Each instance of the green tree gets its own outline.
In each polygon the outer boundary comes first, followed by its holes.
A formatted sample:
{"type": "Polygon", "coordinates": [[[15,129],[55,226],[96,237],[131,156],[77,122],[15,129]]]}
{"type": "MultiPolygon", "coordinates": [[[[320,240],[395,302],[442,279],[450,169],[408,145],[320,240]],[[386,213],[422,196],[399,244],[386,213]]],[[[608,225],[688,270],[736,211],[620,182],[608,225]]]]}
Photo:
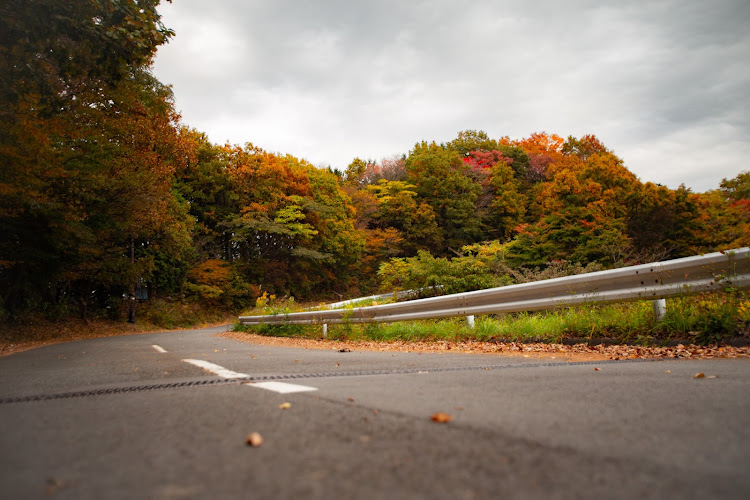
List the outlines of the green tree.
{"type": "Polygon", "coordinates": [[[391,181],[382,178],[377,184],[367,186],[368,191],[374,194],[377,205],[377,210],[373,215],[373,227],[382,230],[392,228],[398,231],[398,237],[402,241],[400,253],[404,255],[413,255],[418,250],[438,250],[441,239],[434,212],[431,206],[425,202],[418,202],[415,186],[404,181],[391,181]]]}
{"type": "Polygon", "coordinates": [[[436,221],[443,231],[444,240],[439,253],[445,253],[450,249],[458,249],[464,245],[481,239],[481,224],[476,214],[476,201],[481,192],[481,186],[471,177],[469,168],[463,161],[458,152],[432,143],[421,142],[414,147],[406,161],[409,182],[414,185],[419,198],[431,206],[436,216],[436,221]]]}

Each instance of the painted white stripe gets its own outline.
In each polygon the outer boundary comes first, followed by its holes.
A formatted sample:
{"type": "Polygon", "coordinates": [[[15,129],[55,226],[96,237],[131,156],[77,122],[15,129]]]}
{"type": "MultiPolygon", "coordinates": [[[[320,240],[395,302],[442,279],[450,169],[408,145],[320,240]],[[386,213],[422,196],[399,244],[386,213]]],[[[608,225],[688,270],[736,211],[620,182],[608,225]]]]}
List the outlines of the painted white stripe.
{"type": "Polygon", "coordinates": [[[162,353],[167,353],[167,351],[160,346],[158,345],[152,345],[152,346],[157,352],[162,353]]]}
{"type": "Polygon", "coordinates": [[[242,373],[234,372],[218,365],[203,360],[187,359],[183,359],[182,361],[192,364],[217,375],[220,377],[229,379],[234,378],[244,378],[249,376],[242,373]]]}
{"type": "Polygon", "coordinates": [[[319,390],[315,387],[272,381],[269,382],[263,382],[248,384],[249,386],[264,389],[283,394],[313,391],[319,390]]]}

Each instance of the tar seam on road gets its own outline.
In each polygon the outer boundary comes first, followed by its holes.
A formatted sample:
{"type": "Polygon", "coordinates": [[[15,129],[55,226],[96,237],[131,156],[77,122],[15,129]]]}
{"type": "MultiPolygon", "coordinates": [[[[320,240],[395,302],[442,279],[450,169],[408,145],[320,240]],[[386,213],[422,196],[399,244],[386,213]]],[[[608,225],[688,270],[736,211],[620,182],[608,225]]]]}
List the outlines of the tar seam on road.
{"type": "Polygon", "coordinates": [[[8,404],[88,397],[95,396],[190,387],[241,384],[264,381],[318,378],[332,378],[364,376],[440,373],[450,372],[526,368],[613,364],[656,361],[668,361],[660,358],[648,358],[644,359],[610,360],[571,362],[539,363],[499,365],[465,366],[460,367],[424,368],[384,370],[369,370],[342,372],[308,373],[249,376],[242,378],[222,378],[151,384],[79,391],[71,392],[0,398],[0,405],[8,404]]]}

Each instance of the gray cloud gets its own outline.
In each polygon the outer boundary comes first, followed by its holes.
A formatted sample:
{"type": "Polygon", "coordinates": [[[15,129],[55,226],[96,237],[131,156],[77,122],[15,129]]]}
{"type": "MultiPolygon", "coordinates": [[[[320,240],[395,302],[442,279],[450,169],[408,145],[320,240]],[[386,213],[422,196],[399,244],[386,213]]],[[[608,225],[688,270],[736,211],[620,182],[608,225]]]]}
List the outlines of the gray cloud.
{"type": "Polygon", "coordinates": [[[750,153],[750,125],[746,111],[750,106],[750,5],[745,0],[636,2],[543,1],[469,2],[427,1],[227,1],[177,0],[160,8],[166,25],[176,30],[178,36],[159,52],[154,71],[163,82],[174,85],[177,106],[187,124],[203,131],[215,142],[252,143],[269,150],[293,154],[316,164],[343,168],[356,156],[375,159],[408,152],[418,140],[448,141],[464,128],[483,129],[492,136],[520,138],[539,131],[576,136],[593,132],[642,179],[675,187],[682,182],[698,191],[715,188],[723,177],[732,177],[748,167],[745,159],[750,153]]]}

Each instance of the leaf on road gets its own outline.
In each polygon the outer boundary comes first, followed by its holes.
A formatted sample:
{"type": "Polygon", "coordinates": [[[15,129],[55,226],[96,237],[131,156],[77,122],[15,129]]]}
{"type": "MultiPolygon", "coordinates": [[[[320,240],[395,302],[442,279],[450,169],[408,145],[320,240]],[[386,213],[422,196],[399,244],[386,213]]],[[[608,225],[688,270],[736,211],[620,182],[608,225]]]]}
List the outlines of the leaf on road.
{"type": "Polygon", "coordinates": [[[280,409],[285,410],[291,408],[291,403],[287,402],[285,402],[280,405],[279,406],[280,409]]]}
{"type": "Polygon", "coordinates": [[[705,374],[703,372],[699,372],[692,376],[693,379],[705,378],[705,374]]]}
{"type": "Polygon", "coordinates": [[[45,492],[48,496],[54,494],[57,490],[63,486],[63,483],[59,480],[53,477],[47,479],[45,492]]]}
{"type": "Polygon", "coordinates": [[[348,348],[342,348],[344,349],[340,349],[338,352],[344,353],[349,352],[353,352],[348,348]]]}
{"type": "Polygon", "coordinates": [[[712,375],[707,377],[709,379],[714,379],[719,377],[715,375],[712,375]]]}
{"type": "Polygon", "coordinates": [[[255,432],[254,432],[250,434],[247,437],[246,441],[247,445],[254,447],[258,447],[262,445],[263,441],[262,437],[259,433],[255,432]]]}
{"type": "Polygon", "coordinates": [[[599,371],[601,370],[597,367],[594,367],[593,370],[595,371],[599,371]]]}
{"type": "Polygon", "coordinates": [[[452,420],[452,416],[448,414],[440,412],[439,412],[432,415],[431,418],[434,422],[442,423],[446,423],[451,421],[452,420]]]}
{"type": "Polygon", "coordinates": [[[665,370],[664,373],[667,374],[671,374],[671,370],[665,370]]]}

